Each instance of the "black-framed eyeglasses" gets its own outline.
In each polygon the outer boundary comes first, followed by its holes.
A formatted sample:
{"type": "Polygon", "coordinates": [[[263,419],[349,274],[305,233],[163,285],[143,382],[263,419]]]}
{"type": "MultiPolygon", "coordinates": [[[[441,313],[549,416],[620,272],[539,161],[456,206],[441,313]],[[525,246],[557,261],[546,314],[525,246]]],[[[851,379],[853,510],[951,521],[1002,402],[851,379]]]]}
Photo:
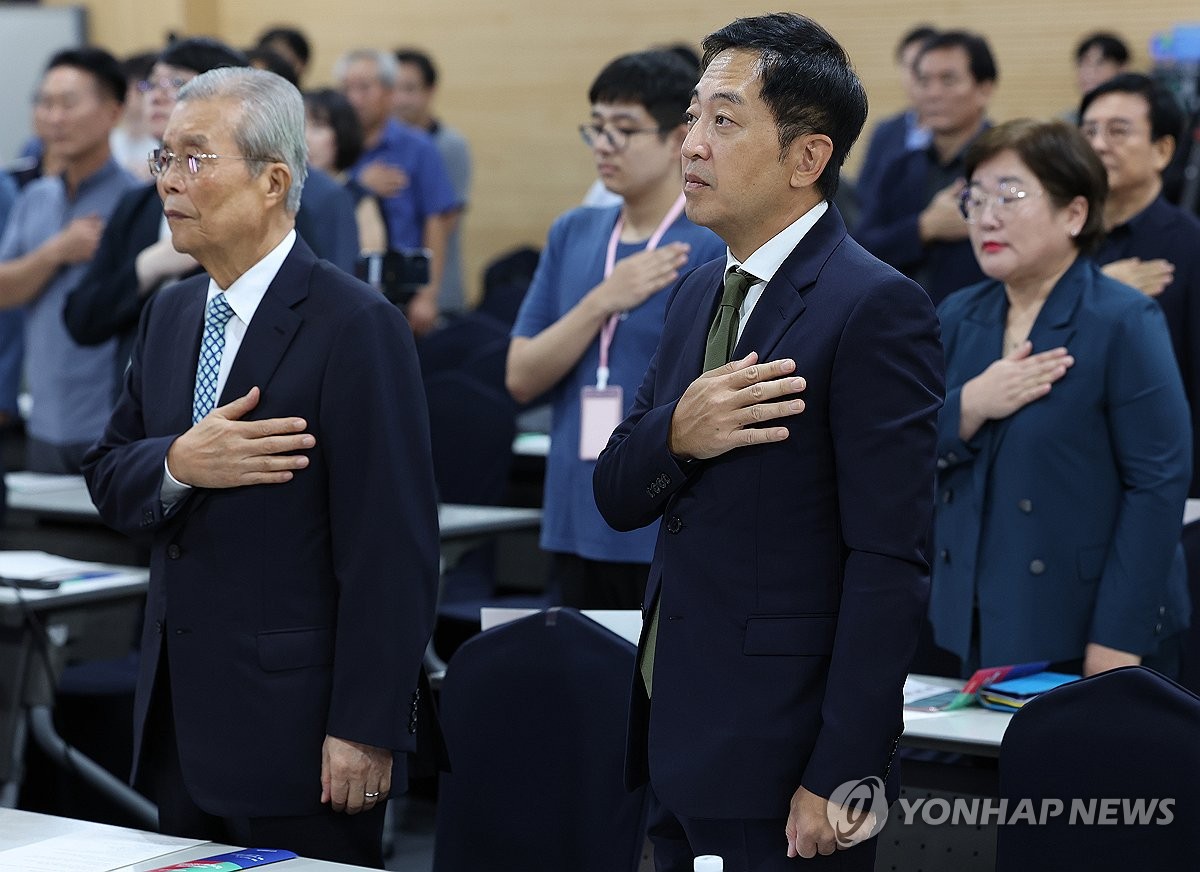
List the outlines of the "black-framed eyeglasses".
{"type": "Polygon", "coordinates": [[[148,164],[151,174],[156,177],[164,175],[169,172],[173,164],[180,163],[187,168],[189,175],[198,175],[206,160],[230,159],[248,161],[261,161],[270,159],[241,156],[223,155],[207,153],[190,153],[180,156],[164,148],[159,148],[151,151],[148,156],[148,164]]]}
{"type": "Polygon", "coordinates": [[[139,92],[144,93],[148,93],[156,89],[161,89],[170,93],[177,93],[190,80],[177,77],[165,77],[143,79],[136,82],[136,87],[139,92]]]}
{"type": "Polygon", "coordinates": [[[595,147],[602,136],[613,151],[620,152],[626,149],[632,136],[641,134],[662,133],[661,127],[631,129],[631,128],[612,127],[593,123],[580,125],[579,130],[583,142],[590,148],[595,147]]]}
{"type": "Polygon", "coordinates": [[[964,189],[960,198],[960,211],[967,223],[971,224],[976,223],[990,203],[994,214],[1002,217],[1024,200],[1041,195],[1040,191],[1028,192],[1012,184],[1001,184],[993,194],[986,193],[980,185],[971,185],[964,189]]]}

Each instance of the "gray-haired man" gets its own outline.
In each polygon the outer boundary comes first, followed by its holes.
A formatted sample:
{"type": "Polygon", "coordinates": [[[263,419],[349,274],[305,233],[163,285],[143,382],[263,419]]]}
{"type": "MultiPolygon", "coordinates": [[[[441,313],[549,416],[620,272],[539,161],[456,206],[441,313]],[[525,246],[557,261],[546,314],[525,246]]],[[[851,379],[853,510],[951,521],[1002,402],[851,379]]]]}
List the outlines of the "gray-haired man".
{"type": "Polygon", "coordinates": [[[403,784],[402,753],[415,748],[420,660],[431,630],[437,561],[437,518],[423,396],[411,333],[399,312],[378,293],[315,257],[292,228],[305,173],[304,112],[299,92],[274,74],[246,69],[218,69],[199,76],[183,89],[153,164],[175,246],[196,258],[208,273],[156,293],[147,305],[120,401],[102,438],[84,461],[92,496],[110,526],[152,538],[151,578],[135,712],[135,779],[155,792],[164,831],[246,845],[281,847],[323,859],[379,867],[383,807],[392,784],[403,784]]]}

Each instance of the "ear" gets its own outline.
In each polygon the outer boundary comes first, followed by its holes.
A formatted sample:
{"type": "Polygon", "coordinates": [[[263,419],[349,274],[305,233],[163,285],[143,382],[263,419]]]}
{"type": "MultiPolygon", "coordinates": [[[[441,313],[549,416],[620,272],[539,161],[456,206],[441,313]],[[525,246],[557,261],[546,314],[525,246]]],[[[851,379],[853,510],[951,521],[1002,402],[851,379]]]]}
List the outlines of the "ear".
{"type": "Polygon", "coordinates": [[[272,208],[277,204],[281,205],[285,203],[292,180],[291,171],[284,162],[271,162],[263,171],[258,180],[265,197],[267,207],[272,208]]]}
{"type": "Polygon", "coordinates": [[[1160,173],[1166,168],[1174,154],[1176,146],[1176,141],[1174,136],[1170,135],[1165,135],[1151,143],[1155,169],[1160,173]]]}
{"type": "Polygon", "coordinates": [[[1087,223],[1089,211],[1087,199],[1082,196],[1076,196],[1066,205],[1062,211],[1067,231],[1072,238],[1077,237],[1087,223]]]}
{"type": "Polygon", "coordinates": [[[825,134],[809,133],[796,138],[789,148],[784,161],[791,166],[790,184],[794,188],[813,188],[832,158],[833,144],[830,138],[825,134]]]}

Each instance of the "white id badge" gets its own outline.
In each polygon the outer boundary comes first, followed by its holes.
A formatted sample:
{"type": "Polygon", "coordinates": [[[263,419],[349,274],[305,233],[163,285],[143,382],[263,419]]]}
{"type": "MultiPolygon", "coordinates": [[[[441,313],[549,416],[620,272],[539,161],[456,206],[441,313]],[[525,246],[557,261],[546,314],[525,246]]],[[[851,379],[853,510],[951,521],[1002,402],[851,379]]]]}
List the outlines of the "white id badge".
{"type": "Polygon", "coordinates": [[[595,461],[606,445],[611,435],[624,418],[623,392],[621,386],[611,386],[604,388],[585,386],[581,391],[580,460],[595,461]]]}

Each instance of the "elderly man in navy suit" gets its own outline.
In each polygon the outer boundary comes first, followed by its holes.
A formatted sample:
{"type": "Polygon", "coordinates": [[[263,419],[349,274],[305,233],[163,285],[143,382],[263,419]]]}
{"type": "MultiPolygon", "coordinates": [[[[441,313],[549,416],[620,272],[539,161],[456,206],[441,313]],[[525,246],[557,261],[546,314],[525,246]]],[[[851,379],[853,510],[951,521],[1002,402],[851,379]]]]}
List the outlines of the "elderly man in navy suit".
{"type": "Polygon", "coordinates": [[[817,24],[799,15],[783,13],[737,21],[705,39],[704,71],[692,98],[682,153],[688,218],[717,232],[728,244],[728,256],[693,271],[671,291],[661,341],[632,409],[599,459],[594,478],[598,507],[613,527],[630,530],[662,517],[646,598],[646,617],[632,699],[627,782],[649,781],[660,805],[651,828],[658,870],[689,870],[694,854],[720,854],[732,869],[872,869],[874,849],[869,821],[849,820],[835,800],[857,786],[893,798],[897,788],[894,754],[902,726],[902,686],[928,592],[926,537],[932,515],[937,413],[944,395],[942,355],[934,309],[923,289],[872,257],[849,237],[832,201],[843,159],[866,119],[866,96],[841,46],[817,24]]]}
{"type": "Polygon", "coordinates": [[[164,832],[243,845],[266,845],[332,861],[382,868],[380,839],[387,794],[404,779],[403,754],[415,749],[421,657],[431,631],[437,576],[438,530],[426,411],[412,336],[400,312],[373,290],[315,256],[293,229],[305,173],[304,108],[296,88],[271,73],[226,67],[201,74],[182,89],[153,166],[174,242],[208,272],[157,292],[146,305],[120,401],[103,436],[84,462],[90,491],[105,520],[115,528],[152,539],[151,577],[135,706],[135,778],[155,794],[164,832]]]}

